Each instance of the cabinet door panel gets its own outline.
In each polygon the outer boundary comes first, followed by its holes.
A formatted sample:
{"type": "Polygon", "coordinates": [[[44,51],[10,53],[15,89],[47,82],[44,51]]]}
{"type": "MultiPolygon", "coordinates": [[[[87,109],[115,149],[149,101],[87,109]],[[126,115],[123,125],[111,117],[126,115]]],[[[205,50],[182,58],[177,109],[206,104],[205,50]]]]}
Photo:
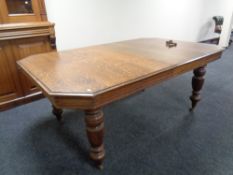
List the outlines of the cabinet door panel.
{"type": "MultiPolygon", "coordinates": [[[[14,51],[16,60],[15,61],[19,60],[31,55],[36,54],[43,53],[51,51],[51,47],[47,37],[39,37],[37,38],[23,39],[15,41],[12,42],[14,51]]],[[[19,72],[20,79],[22,84],[25,95],[38,91],[38,90],[34,84],[21,72],[19,72]]]]}
{"type": "MultiPolygon", "coordinates": [[[[26,13],[27,6],[25,7],[20,6],[22,5],[21,0],[0,0],[0,5],[1,9],[0,12],[1,17],[2,15],[3,23],[8,23],[27,22],[42,21],[40,14],[40,3],[37,1],[39,0],[30,0],[31,8],[32,8],[30,12],[31,13],[26,13]],[[26,8],[23,10],[22,12],[22,8],[26,8]]],[[[29,1],[25,1],[24,4],[26,5],[28,5],[29,1]]]]}
{"type": "Polygon", "coordinates": [[[15,98],[19,95],[19,91],[17,88],[16,82],[15,81],[14,72],[12,69],[11,60],[9,60],[13,58],[9,58],[10,54],[6,52],[11,52],[4,45],[0,45],[0,102],[7,101],[5,100],[10,100],[15,98]]]}

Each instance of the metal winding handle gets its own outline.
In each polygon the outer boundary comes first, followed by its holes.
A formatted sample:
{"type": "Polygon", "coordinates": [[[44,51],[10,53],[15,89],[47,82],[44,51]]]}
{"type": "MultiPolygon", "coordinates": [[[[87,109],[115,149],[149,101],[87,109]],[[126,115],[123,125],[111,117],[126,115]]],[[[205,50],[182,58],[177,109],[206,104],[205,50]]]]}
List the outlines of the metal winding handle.
{"type": "Polygon", "coordinates": [[[166,41],[166,46],[170,48],[172,47],[176,47],[177,45],[178,44],[172,41],[174,40],[168,40],[170,41],[166,41]]]}

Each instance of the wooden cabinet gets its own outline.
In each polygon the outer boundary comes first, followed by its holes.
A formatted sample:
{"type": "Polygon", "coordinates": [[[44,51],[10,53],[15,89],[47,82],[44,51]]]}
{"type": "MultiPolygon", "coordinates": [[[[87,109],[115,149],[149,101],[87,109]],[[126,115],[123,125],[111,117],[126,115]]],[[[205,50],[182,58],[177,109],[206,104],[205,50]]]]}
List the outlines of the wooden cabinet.
{"type": "Polygon", "coordinates": [[[45,7],[44,0],[0,0],[0,23],[9,23],[28,22],[43,21],[47,21],[47,17],[45,7]]]}
{"type": "Polygon", "coordinates": [[[54,24],[47,22],[37,22],[33,23],[28,23],[8,24],[0,25],[0,111],[16,105],[25,103],[33,100],[42,97],[42,94],[37,88],[19,69],[16,63],[17,61],[30,55],[42,53],[52,51],[56,49],[55,41],[54,24]]]}
{"type": "MultiPolygon", "coordinates": [[[[14,56],[15,61],[17,61],[30,55],[42,53],[51,51],[51,46],[49,42],[47,37],[32,37],[34,38],[30,38],[17,40],[16,41],[12,43],[12,47],[14,54],[15,52],[15,58],[14,56]]],[[[35,85],[31,83],[32,82],[28,80],[22,72],[19,72],[19,76],[20,80],[22,83],[22,87],[24,94],[26,94],[27,95],[32,93],[38,91],[38,90],[35,85]]]]}
{"type": "Polygon", "coordinates": [[[13,56],[11,50],[7,45],[9,45],[9,42],[1,42],[0,45],[0,103],[3,102],[13,99],[18,98],[16,97],[21,96],[22,93],[17,80],[17,75],[16,77],[15,71],[16,71],[12,60],[13,56]]]}
{"type": "Polygon", "coordinates": [[[4,110],[17,105],[26,103],[39,98],[43,97],[41,92],[38,89],[19,69],[16,63],[17,61],[30,55],[47,52],[51,51],[56,49],[55,39],[54,24],[47,22],[47,17],[44,0],[0,0],[0,111],[4,110]]]}

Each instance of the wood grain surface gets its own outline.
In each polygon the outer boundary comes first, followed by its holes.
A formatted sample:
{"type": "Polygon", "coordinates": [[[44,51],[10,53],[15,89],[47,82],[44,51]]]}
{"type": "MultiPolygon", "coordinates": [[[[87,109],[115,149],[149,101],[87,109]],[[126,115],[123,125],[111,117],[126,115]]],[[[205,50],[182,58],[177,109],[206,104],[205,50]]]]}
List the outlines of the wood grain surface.
{"type": "Polygon", "coordinates": [[[93,96],[132,82],[173,68],[202,58],[222,51],[218,46],[197,43],[177,42],[178,46],[174,48],[168,48],[165,44],[166,41],[162,39],[139,39],[137,40],[133,40],[109,44],[90,47],[60,52],[53,52],[51,53],[32,56],[18,62],[21,67],[32,76],[32,77],[48,94],[55,95],[88,96],[93,96]]]}

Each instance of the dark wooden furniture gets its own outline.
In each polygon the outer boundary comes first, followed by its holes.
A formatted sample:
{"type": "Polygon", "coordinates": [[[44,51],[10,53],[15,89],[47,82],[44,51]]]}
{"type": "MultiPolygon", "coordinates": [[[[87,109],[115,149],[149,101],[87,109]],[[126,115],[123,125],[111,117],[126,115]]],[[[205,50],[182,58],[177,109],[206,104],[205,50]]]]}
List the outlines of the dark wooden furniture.
{"type": "Polygon", "coordinates": [[[46,13],[44,0],[0,0],[0,24],[3,23],[10,23],[29,22],[34,22],[47,21],[47,15],[46,13]]]}
{"type": "MultiPolygon", "coordinates": [[[[224,22],[224,17],[222,16],[214,16],[213,19],[215,23],[215,31],[214,32],[219,34],[220,35],[222,31],[222,26],[224,22]]],[[[230,37],[229,44],[230,45],[231,45],[233,41],[230,37]]],[[[216,44],[219,44],[220,38],[220,36],[216,42],[216,44]]]]}
{"type": "Polygon", "coordinates": [[[20,72],[18,70],[16,65],[16,61],[28,56],[34,54],[49,52],[56,49],[55,39],[54,24],[47,22],[47,17],[44,0],[0,0],[0,76],[0,111],[8,109],[17,105],[23,104],[39,98],[43,97],[42,93],[36,87],[33,83],[20,72]]]}
{"type": "Polygon", "coordinates": [[[216,37],[214,38],[213,38],[205,40],[199,41],[201,43],[212,44],[216,44],[217,46],[220,40],[220,37],[216,37]]]}
{"type": "Polygon", "coordinates": [[[102,108],[108,104],[115,101],[126,97],[165,80],[194,69],[194,76],[192,81],[193,91],[190,98],[192,102],[192,110],[200,99],[200,91],[204,82],[205,68],[207,64],[220,58],[223,50],[217,46],[205,44],[176,41],[168,41],[173,44],[168,46],[166,40],[160,39],[139,39],[79,49],[62,52],[55,52],[28,57],[18,62],[24,73],[35,82],[54,106],[53,111],[60,121],[63,108],[81,109],[85,111],[85,119],[87,135],[91,146],[90,153],[91,159],[95,161],[99,167],[101,167],[105,156],[105,152],[103,140],[104,132],[104,120],[102,108]]]}
{"type": "Polygon", "coordinates": [[[24,23],[4,24],[0,25],[0,111],[7,109],[14,106],[32,101],[37,99],[43,97],[42,94],[34,84],[19,71],[16,65],[16,61],[33,54],[48,52],[55,50],[55,41],[54,24],[47,22],[35,22],[33,23],[24,23]]]}
{"type": "Polygon", "coordinates": [[[213,19],[215,23],[215,33],[216,33],[220,34],[222,31],[222,27],[224,20],[223,16],[214,16],[213,19]]]}

